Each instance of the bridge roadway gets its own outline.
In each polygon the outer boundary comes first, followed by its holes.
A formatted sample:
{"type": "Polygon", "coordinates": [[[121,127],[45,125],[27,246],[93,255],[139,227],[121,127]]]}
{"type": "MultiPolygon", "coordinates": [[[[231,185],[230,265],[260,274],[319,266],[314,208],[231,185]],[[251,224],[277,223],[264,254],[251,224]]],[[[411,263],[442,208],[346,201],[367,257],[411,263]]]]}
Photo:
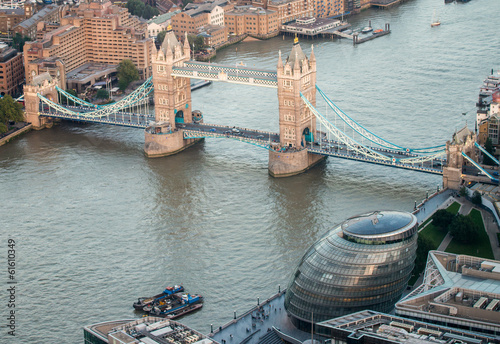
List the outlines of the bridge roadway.
{"type": "MultiPolygon", "coordinates": [[[[154,114],[144,114],[121,112],[110,113],[102,117],[93,117],[82,115],[75,115],[53,111],[54,109],[49,110],[48,106],[44,104],[41,104],[40,109],[40,116],[56,118],[67,120],[80,122],[104,124],[140,128],[145,129],[151,121],[155,120],[154,114]]],[[[95,111],[95,109],[82,106],[65,106],[66,108],[76,112],[81,112],[85,113],[95,111]]]]}
{"type": "MultiPolygon", "coordinates": [[[[195,138],[216,137],[221,138],[226,137],[268,148],[273,150],[273,145],[278,146],[279,140],[279,135],[275,133],[237,127],[233,127],[207,124],[178,124],[184,131],[184,138],[195,138]]],[[[422,172],[434,174],[442,174],[442,170],[443,160],[436,160],[432,162],[417,163],[413,164],[379,160],[357,154],[348,149],[346,145],[333,140],[328,140],[324,137],[319,143],[310,144],[306,147],[310,153],[324,155],[358,161],[405,169],[416,170],[422,172]]],[[[369,147],[373,150],[381,153],[391,158],[400,159],[418,156],[414,154],[373,147],[369,147]]],[[[283,152],[291,152],[294,150],[286,149],[282,149],[283,152]]],[[[324,133],[318,133],[324,136],[324,133]]]]}
{"type": "Polygon", "coordinates": [[[414,154],[367,146],[369,148],[391,158],[395,158],[396,162],[381,160],[365,156],[351,150],[344,144],[333,141],[329,141],[325,139],[323,142],[313,144],[312,146],[308,145],[307,149],[311,153],[324,155],[351,160],[376,164],[398,168],[413,170],[426,173],[442,175],[442,166],[445,161],[436,159],[433,162],[427,161],[423,163],[402,163],[397,161],[397,159],[416,157],[414,154]]]}
{"type": "Polygon", "coordinates": [[[263,147],[268,148],[274,144],[278,145],[280,139],[277,133],[237,127],[208,124],[201,123],[199,124],[192,123],[186,124],[178,123],[175,125],[184,131],[184,138],[204,138],[208,137],[221,138],[229,138],[257,145],[263,147]]]}
{"type": "MultiPolygon", "coordinates": [[[[238,127],[209,124],[183,123],[177,123],[176,126],[180,129],[184,131],[184,138],[205,138],[209,137],[220,138],[229,138],[263,147],[269,149],[274,149],[273,146],[278,146],[280,141],[279,134],[270,132],[238,127]]],[[[313,144],[308,144],[306,148],[311,153],[358,161],[435,174],[442,174],[442,169],[443,161],[439,161],[410,164],[405,164],[398,162],[380,160],[368,157],[349,150],[345,144],[332,140],[328,140],[324,137],[325,133],[317,133],[323,137],[320,141],[313,144]]],[[[41,111],[41,115],[44,116],[74,121],[122,126],[146,129],[155,118],[152,114],[147,115],[122,112],[108,114],[107,116],[95,118],[82,115],[75,115],[57,112],[48,112],[46,105],[41,111]]],[[[374,147],[368,147],[392,158],[399,159],[411,157],[416,157],[416,155],[410,153],[400,152],[374,147]]],[[[89,112],[94,110],[86,107],[78,106],[68,106],[69,109],[80,112],[89,112]]],[[[292,152],[293,150],[281,148],[282,152],[292,152]]]]}

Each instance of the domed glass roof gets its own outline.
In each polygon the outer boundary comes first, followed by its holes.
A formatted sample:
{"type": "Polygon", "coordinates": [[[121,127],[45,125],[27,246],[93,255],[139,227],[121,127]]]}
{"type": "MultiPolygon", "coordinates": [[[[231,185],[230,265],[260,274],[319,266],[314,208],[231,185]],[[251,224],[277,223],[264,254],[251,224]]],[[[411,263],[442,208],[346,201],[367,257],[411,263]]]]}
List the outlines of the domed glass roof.
{"type": "Polygon", "coordinates": [[[348,220],[343,223],[342,228],[344,232],[348,232],[359,235],[372,234],[381,234],[393,232],[407,226],[412,220],[411,214],[406,214],[398,212],[378,212],[378,211],[369,214],[355,217],[348,220]]]}
{"type": "Polygon", "coordinates": [[[413,235],[415,231],[416,218],[412,214],[393,211],[376,211],[351,218],[347,220],[341,225],[343,233],[347,239],[368,244],[382,242],[387,243],[405,239],[409,236],[413,235]]]}

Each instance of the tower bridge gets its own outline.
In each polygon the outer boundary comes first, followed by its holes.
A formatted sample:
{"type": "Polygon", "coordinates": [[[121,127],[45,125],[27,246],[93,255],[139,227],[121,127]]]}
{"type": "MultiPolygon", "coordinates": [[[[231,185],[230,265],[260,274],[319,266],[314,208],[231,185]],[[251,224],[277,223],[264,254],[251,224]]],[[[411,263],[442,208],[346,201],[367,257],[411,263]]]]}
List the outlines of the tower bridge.
{"type": "MultiPolygon", "coordinates": [[[[52,120],[57,118],[67,120],[133,127],[144,129],[145,137],[144,152],[149,157],[162,157],[178,153],[205,138],[223,138],[245,142],[267,149],[269,156],[269,173],[276,177],[285,177],[302,173],[327,157],[334,157],[434,174],[442,174],[444,187],[459,188],[468,177],[462,171],[469,158],[476,162],[479,155],[475,146],[475,135],[465,129],[456,134],[446,145],[420,148],[411,148],[395,144],[369,131],[343,112],[316,84],[316,60],[313,48],[308,58],[296,38],[289,56],[283,61],[280,50],[276,71],[253,68],[249,68],[241,64],[232,66],[190,61],[190,48],[186,38],[182,44],[178,41],[173,32],[169,29],[160,48],[153,53],[152,76],[129,95],[113,104],[103,105],[90,104],[59,89],[58,80],[54,80],[46,73],[34,77],[32,83],[24,87],[27,120],[36,128],[50,126],[52,120]],[[274,133],[253,129],[207,124],[199,112],[192,110],[190,79],[199,79],[225,82],[277,89],[279,108],[279,133],[274,133]],[[335,119],[331,120],[326,113],[321,113],[316,107],[316,94],[323,98],[335,119]],[[154,98],[154,112],[149,107],[150,98],[154,98]]],[[[487,180],[499,183],[489,173],[487,180]]]]}

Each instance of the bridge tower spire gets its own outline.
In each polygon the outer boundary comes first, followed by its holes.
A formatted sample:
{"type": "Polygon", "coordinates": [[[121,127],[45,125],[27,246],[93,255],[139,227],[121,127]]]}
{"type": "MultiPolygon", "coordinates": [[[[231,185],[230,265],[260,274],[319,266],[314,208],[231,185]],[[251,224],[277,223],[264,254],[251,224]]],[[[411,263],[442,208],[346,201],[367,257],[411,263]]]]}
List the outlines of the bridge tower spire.
{"type": "Polygon", "coordinates": [[[317,140],[316,125],[316,118],[301,98],[301,92],[315,107],[316,103],[316,61],[313,51],[308,59],[303,51],[296,36],[291,52],[285,62],[282,61],[280,52],[277,67],[278,99],[279,103],[279,121],[280,143],[270,154],[269,161],[269,171],[272,176],[283,177],[301,173],[324,158],[318,155],[308,154],[306,147],[317,140]]]}
{"type": "Polygon", "coordinates": [[[155,124],[147,128],[145,132],[145,144],[144,148],[145,152],[148,157],[158,157],[172,155],[186,148],[200,140],[184,140],[182,130],[178,130],[179,125],[192,122],[191,93],[190,78],[177,78],[171,74],[174,66],[179,66],[190,59],[190,49],[186,37],[183,45],[177,39],[170,25],[161,46],[161,47],[153,52],[152,59],[154,93],[155,113],[155,124]]]}

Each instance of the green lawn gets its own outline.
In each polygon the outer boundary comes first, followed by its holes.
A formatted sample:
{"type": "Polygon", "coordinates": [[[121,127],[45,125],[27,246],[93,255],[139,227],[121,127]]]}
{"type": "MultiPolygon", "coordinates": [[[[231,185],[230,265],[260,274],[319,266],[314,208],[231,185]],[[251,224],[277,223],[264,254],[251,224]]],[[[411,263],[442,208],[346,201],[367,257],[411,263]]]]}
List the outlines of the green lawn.
{"type": "Polygon", "coordinates": [[[420,231],[418,235],[422,237],[427,237],[433,244],[433,249],[437,249],[444,238],[446,235],[448,233],[442,230],[430,223],[427,227],[420,231]]]}
{"type": "Polygon", "coordinates": [[[461,206],[461,204],[457,202],[454,202],[454,203],[450,205],[450,206],[446,209],[450,212],[454,214],[457,214],[461,206]]]}
{"type": "Polygon", "coordinates": [[[419,227],[419,229],[424,227],[426,224],[432,220],[432,216],[430,217],[422,223],[419,227]]]}
{"type": "Polygon", "coordinates": [[[448,246],[445,251],[450,253],[470,255],[490,259],[494,259],[490,241],[488,236],[485,230],[483,221],[479,210],[472,209],[468,216],[472,218],[473,221],[479,225],[482,230],[480,231],[478,241],[477,243],[472,245],[459,243],[453,239],[448,246]]]}
{"type": "MultiPolygon", "coordinates": [[[[419,236],[427,237],[432,241],[434,245],[434,249],[437,249],[444,238],[446,236],[447,232],[441,230],[435,226],[431,223],[425,228],[419,232],[419,236]]],[[[457,214],[460,208],[461,204],[457,202],[452,203],[446,210],[454,214],[457,214]]],[[[431,217],[421,225],[421,227],[425,225],[433,217],[431,217]]]]}

